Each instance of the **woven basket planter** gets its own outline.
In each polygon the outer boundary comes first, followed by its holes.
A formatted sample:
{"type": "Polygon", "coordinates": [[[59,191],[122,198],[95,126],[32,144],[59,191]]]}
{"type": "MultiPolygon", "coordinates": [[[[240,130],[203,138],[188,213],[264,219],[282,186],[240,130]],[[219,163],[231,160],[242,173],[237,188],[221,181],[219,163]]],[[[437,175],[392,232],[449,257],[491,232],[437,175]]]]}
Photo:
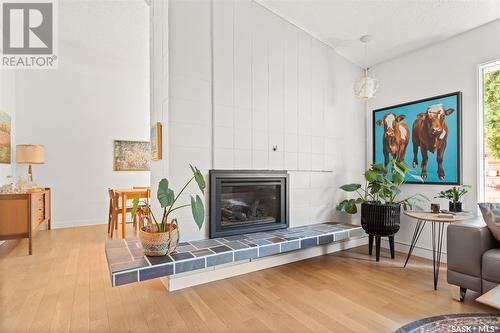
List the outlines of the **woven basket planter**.
{"type": "Polygon", "coordinates": [[[393,235],[399,231],[400,227],[400,212],[401,208],[400,205],[364,204],[361,205],[361,225],[368,235],[385,236],[393,235]]]}
{"type": "Polygon", "coordinates": [[[174,220],[166,226],[168,231],[164,232],[154,232],[154,233],[143,231],[144,227],[139,229],[139,237],[141,241],[144,250],[144,254],[148,256],[164,256],[173,252],[176,248],[178,244],[179,240],[179,230],[178,225],[176,220],[174,220]]]}

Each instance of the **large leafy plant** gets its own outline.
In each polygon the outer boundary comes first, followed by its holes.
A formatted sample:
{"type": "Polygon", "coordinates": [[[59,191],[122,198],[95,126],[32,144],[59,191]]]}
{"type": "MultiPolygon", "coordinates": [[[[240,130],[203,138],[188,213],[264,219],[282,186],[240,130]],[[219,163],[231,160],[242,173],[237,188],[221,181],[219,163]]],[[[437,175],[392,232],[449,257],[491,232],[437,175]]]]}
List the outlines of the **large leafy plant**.
{"type": "MultiPolygon", "coordinates": [[[[191,196],[190,202],[189,204],[175,205],[182,194],[194,179],[203,195],[206,185],[204,178],[199,169],[190,165],[192,176],[176,196],[174,192],[169,186],[168,180],[164,177],[159,183],[157,193],[157,198],[163,210],[162,217],[159,222],[150,209],[150,211],[155,227],[152,231],[157,232],[163,232],[168,231],[169,215],[176,210],[187,207],[191,207],[193,217],[199,229],[201,229],[204,221],[204,207],[203,202],[199,195],[191,196]]],[[[135,198],[133,204],[132,215],[135,215],[137,211],[139,203],[139,198],[135,198]]]]}
{"type": "Polygon", "coordinates": [[[444,198],[450,200],[448,201],[456,202],[460,202],[462,197],[468,192],[471,187],[470,185],[464,185],[456,187],[455,186],[450,188],[450,189],[444,191],[440,191],[436,197],[437,198],[444,198]]]}
{"type": "Polygon", "coordinates": [[[343,191],[356,193],[358,197],[341,201],[336,208],[339,211],[346,212],[350,214],[355,214],[358,210],[357,205],[365,203],[374,204],[387,204],[402,205],[404,209],[411,209],[418,206],[419,201],[428,200],[423,196],[418,194],[402,199],[398,198],[401,192],[401,187],[407,176],[418,179],[422,181],[421,177],[411,174],[409,167],[402,162],[391,160],[392,176],[384,175],[384,165],[380,164],[374,164],[364,173],[365,183],[364,189],[361,184],[354,183],[352,184],[347,184],[340,187],[343,191]]]}

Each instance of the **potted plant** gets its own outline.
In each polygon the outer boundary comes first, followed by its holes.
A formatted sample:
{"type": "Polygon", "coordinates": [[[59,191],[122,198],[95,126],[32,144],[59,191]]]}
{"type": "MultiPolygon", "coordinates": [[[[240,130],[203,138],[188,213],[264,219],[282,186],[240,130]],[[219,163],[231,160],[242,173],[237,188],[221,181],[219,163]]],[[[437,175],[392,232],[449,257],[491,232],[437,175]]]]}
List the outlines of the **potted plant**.
{"type": "MultiPolygon", "coordinates": [[[[162,256],[172,253],[177,246],[179,239],[179,227],[176,219],[170,219],[170,214],[175,211],[182,208],[191,207],[193,218],[200,230],[204,220],[204,206],[202,200],[199,195],[191,196],[191,200],[189,204],[175,205],[181,195],[193,180],[197,183],[200,190],[203,194],[206,186],[204,178],[199,169],[190,165],[192,173],[192,176],[176,196],[174,192],[169,186],[168,180],[164,177],[159,183],[157,193],[157,198],[163,211],[161,219],[158,221],[147,203],[146,207],[148,211],[147,224],[139,229],[139,235],[145,254],[149,256],[162,256]],[[150,215],[153,221],[149,218],[150,215]]],[[[139,207],[139,198],[135,198],[133,203],[132,214],[134,217],[139,207]]]]}
{"type": "Polygon", "coordinates": [[[461,198],[468,192],[471,187],[470,185],[462,185],[457,187],[452,187],[449,189],[444,191],[440,191],[435,198],[444,198],[449,200],[449,212],[462,212],[462,205],[461,198]]]}
{"type": "MultiPolygon", "coordinates": [[[[370,245],[373,240],[373,236],[377,237],[377,246],[378,248],[381,236],[387,236],[391,237],[400,230],[400,214],[401,206],[405,209],[411,209],[416,205],[418,201],[428,200],[420,194],[410,196],[403,199],[399,198],[401,191],[401,187],[404,182],[407,175],[422,180],[419,176],[409,174],[409,168],[402,162],[391,160],[392,173],[392,178],[384,174],[385,167],[381,164],[374,164],[364,173],[365,183],[364,189],[361,184],[347,184],[340,187],[344,191],[357,193],[358,197],[353,199],[346,199],[340,202],[336,208],[339,211],[346,212],[350,214],[356,214],[358,211],[357,205],[361,205],[361,223],[363,228],[370,237],[370,245]]],[[[390,238],[391,243],[394,240],[390,238]]]]}

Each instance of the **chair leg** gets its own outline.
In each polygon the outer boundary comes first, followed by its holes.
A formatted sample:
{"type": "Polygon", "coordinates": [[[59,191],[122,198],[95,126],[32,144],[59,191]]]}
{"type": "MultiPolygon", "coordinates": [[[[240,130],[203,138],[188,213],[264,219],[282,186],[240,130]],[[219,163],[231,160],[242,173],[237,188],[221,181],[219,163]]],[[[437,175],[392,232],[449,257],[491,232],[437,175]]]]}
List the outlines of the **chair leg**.
{"type": "Polygon", "coordinates": [[[380,250],[381,240],[381,236],[375,236],[376,248],[376,261],[378,262],[380,258],[380,250]]]}
{"type": "Polygon", "coordinates": [[[111,215],[111,228],[110,237],[112,240],[114,233],[114,232],[117,228],[117,217],[115,212],[112,212],[111,215]]]}
{"type": "Polygon", "coordinates": [[[110,201],[108,213],[108,235],[110,232],[111,227],[112,229],[112,203],[110,199],[110,201]]]}
{"type": "Polygon", "coordinates": [[[394,235],[392,235],[388,237],[389,239],[390,248],[391,258],[394,259],[395,257],[395,250],[394,245],[395,247],[394,240],[394,235]]]}
{"type": "Polygon", "coordinates": [[[371,257],[373,250],[372,252],[373,248],[373,244],[374,236],[370,234],[369,237],[369,254],[371,257]]]}

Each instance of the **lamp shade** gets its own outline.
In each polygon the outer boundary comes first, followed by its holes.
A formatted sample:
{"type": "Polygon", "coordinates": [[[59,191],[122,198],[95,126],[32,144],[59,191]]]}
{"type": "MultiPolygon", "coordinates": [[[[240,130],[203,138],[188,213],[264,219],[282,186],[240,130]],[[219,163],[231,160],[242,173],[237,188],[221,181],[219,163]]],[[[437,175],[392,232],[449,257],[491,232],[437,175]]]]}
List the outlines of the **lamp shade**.
{"type": "Polygon", "coordinates": [[[43,145],[37,145],[21,144],[16,146],[16,162],[22,164],[44,164],[44,154],[45,150],[43,145]]]}

